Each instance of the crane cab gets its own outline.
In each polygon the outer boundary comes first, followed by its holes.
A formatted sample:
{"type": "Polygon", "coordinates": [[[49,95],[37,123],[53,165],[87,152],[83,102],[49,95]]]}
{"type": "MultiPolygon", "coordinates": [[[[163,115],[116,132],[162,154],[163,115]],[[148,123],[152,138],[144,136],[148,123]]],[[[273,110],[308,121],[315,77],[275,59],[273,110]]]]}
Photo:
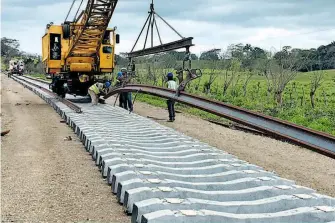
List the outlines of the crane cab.
{"type": "Polygon", "coordinates": [[[116,62],[115,57],[115,44],[119,44],[119,34],[115,34],[114,29],[107,29],[105,32],[100,49],[99,53],[100,59],[99,68],[101,73],[112,73],[114,70],[116,64],[114,63],[116,62]]]}

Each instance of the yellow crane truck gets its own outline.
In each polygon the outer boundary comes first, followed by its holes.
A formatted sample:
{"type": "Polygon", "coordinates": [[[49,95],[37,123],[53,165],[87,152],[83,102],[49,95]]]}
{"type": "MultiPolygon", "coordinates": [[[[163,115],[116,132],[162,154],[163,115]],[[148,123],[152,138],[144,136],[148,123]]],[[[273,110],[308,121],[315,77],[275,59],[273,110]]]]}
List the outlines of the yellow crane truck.
{"type": "MultiPolygon", "coordinates": [[[[42,60],[46,74],[52,75],[52,82],[50,85],[51,90],[64,98],[66,93],[83,96],[87,95],[88,89],[95,81],[96,76],[114,72],[115,64],[115,45],[119,43],[119,36],[116,32],[116,28],[107,28],[118,1],[116,0],[87,0],[86,9],[79,14],[78,12],[83,2],[82,0],[77,12],[72,21],[67,21],[68,16],[61,25],[55,25],[52,23],[47,24],[45,34],[42,38],[42,60]]],[[[68,14],[69,15],[76,0],[74,0],[68,14]]]]}

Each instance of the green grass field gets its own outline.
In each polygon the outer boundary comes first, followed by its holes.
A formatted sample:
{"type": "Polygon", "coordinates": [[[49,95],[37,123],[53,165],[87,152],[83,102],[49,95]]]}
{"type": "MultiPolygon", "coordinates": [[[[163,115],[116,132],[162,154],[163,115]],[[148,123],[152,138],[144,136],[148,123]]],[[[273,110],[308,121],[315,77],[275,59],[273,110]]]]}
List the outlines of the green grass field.
{"type": "Polygon", "coordinates": [[[2,57],[1,58],[1,71],[5,71],[7,69],[7,65],[2,61],[4,61],[2,57]]]}
{"type": "Polygon", "coordinates": [[[38,79],[46,80],[51,82],[51,79],[47,79],[45,75],[43,74],[30,74],[26,76],[30,76],[38,79]]]}
{"type": "MultiPolygon", "coordinates": [[[[310,81],[313,73],[301,73],[297,75],[295,79],[290,82],[285,89],[283,96],[283,103],[281,107],[277,105],[272,94],[267,94],[267,82],[265,77],[256,75],[252,77],[247,87],[247,92],[244,97],[243,85],[246,78],[246,74],[241,73],[240,81],[236,84],[234,94],[232,85],[224,96],[223,93],[223,75],[219,75],[212,85],[210,93],[206,94],[203,90],[205,84],[209,79],[208,71],[205,70],[203,76],[199,79],[192,82],[186,91],[191,93],[203,96],[220,101],[252,110],[285,120],[313,129],[329,133],[335,136],[335,70],[331,70],[325,71],[322,83],[315,95],[315,101],[316,105],[314,109],[312,108],[309,94],[310,90],[310,81]]],[[[202,111],[182,105],[177,105],[177,108],[183,111],[200,116],[207,119],[220,119],[220,118],[202,111]]],[[[139,100],[157,106],[166,107],[166,101],[155,97],[146,95],[137,98],[139,100]]],[[[159,81],[158,86],[162,85],[159,81]]]]}

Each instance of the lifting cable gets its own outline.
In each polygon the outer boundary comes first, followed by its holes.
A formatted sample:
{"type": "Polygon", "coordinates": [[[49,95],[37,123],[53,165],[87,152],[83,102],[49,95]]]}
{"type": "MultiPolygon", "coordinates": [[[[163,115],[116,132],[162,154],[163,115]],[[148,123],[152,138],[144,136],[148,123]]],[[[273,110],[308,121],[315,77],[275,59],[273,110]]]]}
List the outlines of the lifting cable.
{"type": "Polygon", "coordinates": [[[144,45],[143,49],[145,49],[147,43],[149,31],[150,31],[151,28],[151,47],[153,47],[153,38],[154,26],[156,29],[157,33],[161,45],[163,44],[161,36],[158,28],[156,16],[159,18],[170,28],[182,39],[186,39],[185,38],[163,18],[155,11],[154,6],[154,0],[152,0],[152,2],[150,5],[150,11],[148,12],[149,14],[135,42],[135,43],[130,52],[133,52],[146,26],[147,26],[146,36],[145,38],[144,45]]]}
{"type": "MultiPolygon", "coordinates": [[[[66,22],[73,8],[74,4],[76,1],[77,0],[73,0],[73,1],[70,8],[64,21],[65,22],[66,22]]],[[[80,4],[73,19],[73,22],[75,22],[77,18],[78,13],[83,3],[83,0],[81,0],[80,4]]]]}
{"type": "Polygon", "coordinates": [[[130,52],[128,55],[129,62],[128,67],[131,65],[133,57],[137,57],[139,51],[142,51],[141,55],[148,55],[154,53],[143,52],[146,51],[147,42],[150,37],[148,38],[149,33],[151,30],[151,49],[155,48],[155,53],[163,52],[186,47],[186,52],[182,67],[183,71],[185,68],[185,62],[188,61],[189,63],[189,70],[191,67],[190,53],[189,49],[192,43],[186,43],[187,40],[190,40],[194,38],[185,38],[163,18],[155,11],[154,4],[154,0],[151,0],[150,9],[149,14],[130,52]],[[171,43],[163,44],[162,38],[157,24],[157,20],[156,15],[160,19],[171,29],[181,38],[180,43],[171,43]],[[145,39],[143,49],[135,52],[134,55],[134,50],[144,30],[146,29],[145,39]],[[159,40],[160,46],[153,47],[154,38],[154,29],[156,30],[159,40]],[[169,49],[168,45],[174,49],[169,49]]]}
{"type": "Polygon", "coordinates": [[[76,0],[73,0],[72,4],[65,19],[64,22],[64,24],[67,20],[69,15],[72,10],[73,7],[76,0]]]}
{"type": "Polygon", "coordinates": [[[77,18],[78,13],[82,5],[83,1],[84,0],[81,0],[81,2],[74,17],[73,22],[75,22],[77,18]]]}
{"type": "MultiPolygon", "coordinates": [[[[133,68],[130,72],[130,66],[132,68],[133,58],[143,56],[165,52],[178,49],[185,48],[186,50],[184,59],[181,67],[176,68],[178,76],[181,76],[179,86],[176,92],[176,96],[178,97],[181,91],[184,91],[189,82],[193,80],[202,76],[202,73],[200,69],[192,69],[191,55],[190,51],[190,47],[193,46],[192,41],[193,37],[184,38],[179,32],[155,11],[154,4],[154,0],[151,0],[150,9],[146,20],[131,50],[127,56],[129,60],[128,69],[133,78],[135,74],[133,68]],[[161,19],[171,30],[178,35],[181,39],[176,41],[163,44],[162,38],[157,24],[157,18],[161,19]],[[146,29],[145,39],[143,49],[133,52],[136,46],[145,29],[146,29]],[[153,45],[154,39],[154,28],[156,31],[159,39],[160,45],[156,46],[153,45]],[[149,34],[151,30],[151,47],[146,49],[149,34]],[[184,80],[184,72],[186,72],[186,77],[184,80]]],[[[131,78],[125,82],[126,86],[130,81],[131,78]]],[[[134,102],[135,102],[136,97],[135,95],[134,102]]]]}

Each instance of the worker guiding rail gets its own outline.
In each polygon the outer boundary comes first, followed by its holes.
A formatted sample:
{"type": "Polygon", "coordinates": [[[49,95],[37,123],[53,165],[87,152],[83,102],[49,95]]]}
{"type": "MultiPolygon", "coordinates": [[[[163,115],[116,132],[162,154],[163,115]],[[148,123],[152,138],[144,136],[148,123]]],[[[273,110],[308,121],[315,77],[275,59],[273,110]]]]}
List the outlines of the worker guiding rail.
{"type": "MultiPolygon", "coordinates": [[[[114,86],[118,87],[122,87],[122,86],[124,82],[124,77],[122,73],[123,72],[118,72],[116,80],[116,85],[114,86]]],[[[125,107],[124,104],[126,101],[124,97],[124,93],[120,93],[119,96],[119,107],[123,108],[125,107]]]]}
{"type": "MultiPolygon", "coordinates": [[[[175,106],[175,101],[171,99],[168,99],[167,102],[168,109],[169,115],[169,122],[171,122],[175,121],[175,111],[174,104],[175,106]]],[[[178,89],[177,88],[177,85],[175,80],[173,78],[173,73],[169,72],[167,75],[167,88],[174,90],[178,89]]]]}
{"type": "MultiPolygon", "coordinates": [[[[119,106],[127,110],[128,110],[129,107],[129,110],[131,113],[133,110],[132,96],[131,92],[123,92],[119,94],[119,106]]],[[[123,67],[119,73],[118,71],[117,80],[116,86],[122,86],[125,81],[126,81],[127,77],[127,69],[123,67]]]]}
{"type": "Polygon", "coordinates": [[[99,95],[101,94],[105,94],[109,93],[107,92],[111,84],[109,81],[107,81],[103,84],[98,82],[94,84],[90,87],[89,86],[88,92],[92,100],[92,105],[97,105],[99,100],[99,95]]]}

